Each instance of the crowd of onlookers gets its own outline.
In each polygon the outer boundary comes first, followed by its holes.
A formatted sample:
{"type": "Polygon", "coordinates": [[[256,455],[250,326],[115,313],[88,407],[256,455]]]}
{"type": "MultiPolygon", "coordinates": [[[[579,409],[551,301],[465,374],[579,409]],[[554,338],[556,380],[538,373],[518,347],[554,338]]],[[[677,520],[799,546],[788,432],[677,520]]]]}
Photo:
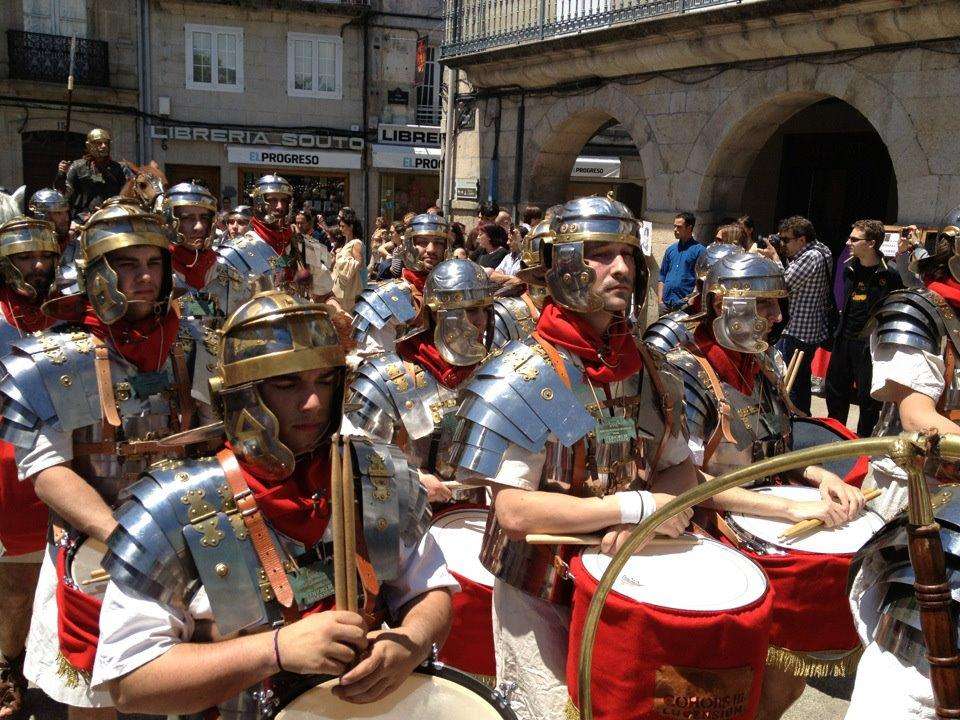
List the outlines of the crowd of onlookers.
{"type": "MultiPolygon", "coordinates": [[[[880,251],[887,233],[881,221],[867,219],[854,222],[838,259],[820,239],[809,219],[797,215],[781,220],[776,233],[763,237],[757,234],[754,221],[748,215],[722,222],[712,241],[737,245],[745,251],[761,254],[783,267],[789,297],[781,303],[783,320],[776,346],[787,363],[797,354],[800,364],[790,394],[793,405],[809,415],[814,382],[813,362],[827,351],[829,360],[818,390],[825,397],[829,416],[845,424],[852,399],[859,407],[858,436],[870,436],[879,417],[880,403],[870,396],[872,376],[868,325],[872,309],[893,290],[919,284],[914,261],[927,256],[916,228],[902,228],[895,256],[886,258],[880,251]]],[[[657,293],[661,314],[686,308],[696,284],[695,265],[705,246],[694,238],[695,216],[683,211],[674,218],[675,242],[668,248],[661,263],[657,293]]]]}

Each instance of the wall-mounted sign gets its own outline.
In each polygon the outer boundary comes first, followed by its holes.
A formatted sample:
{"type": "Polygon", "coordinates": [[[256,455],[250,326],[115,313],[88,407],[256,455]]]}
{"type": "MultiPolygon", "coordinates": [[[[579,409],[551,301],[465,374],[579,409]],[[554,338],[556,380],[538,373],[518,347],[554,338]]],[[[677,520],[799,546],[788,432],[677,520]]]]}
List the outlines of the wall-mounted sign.
{"type": "Polygon", "coordinates": [[[597,179],[619,179],[621,175],[621,163],[618,157],[596,157],[582,156],[577,158],[571,173],[571,177],[582,180],[597,179]]]}
{"type": "Polygon", "coordinates": [[[283,147],[310,148],[321,150],[342,150],[361,151],[364,146],[364,138],[349,135],[329,132],[312,133],[294,132],[283,132],[191,126],[161,125],[150,125],[150,138],[157,140],[168,140],[200,141],[246,145],[278,145],[283,147]]]}
{"type": "Polygon", "coordinates": [[[470,179],[456,179],[455,184],[455,196],[456,200],[475,201],[479,200],[479,180],[475,178],[470,179]]]}
{"type": "Polygon", "coordinates": [[[387,100],[389,104],[400,105],[408,105],[410,93],[399,88],[397,88],[388,91],[387,100]]]}
{"type": "Polygon", "coordinates": [[[361,155],[351,152],[321,151],[275,146],[237,146],[231,145],[227,147],[228,162],[246,165],[266,165],[279,168],[284,167],[360,170],[361,166],[361,155]]]}
{"type": "Polygon", "coordinates": [[[379,143],[399,145],[414,145],[428,147],[441,147],[445,133],[437,126],[408,125],[388,124],[380,123],[377,131],[379,143]]]}
{"type": "Polygon", "coordinates": [[[442,153],[439,148],[435,148],[373,144],[372,149],[372,165],[377,168],[387,168],[418,171],[439,171],[442,153]]]}

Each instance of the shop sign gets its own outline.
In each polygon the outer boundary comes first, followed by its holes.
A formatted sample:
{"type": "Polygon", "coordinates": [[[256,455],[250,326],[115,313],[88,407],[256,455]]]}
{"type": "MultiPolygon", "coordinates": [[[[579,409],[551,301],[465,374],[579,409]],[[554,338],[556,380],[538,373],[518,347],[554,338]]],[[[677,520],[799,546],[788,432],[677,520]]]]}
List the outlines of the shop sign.
{"type": "Polygon", "coordinates": [[[227,147],[228,162],[249,165],[265,165],[278,168],[285,167],[324,169],[338,169],[357,170],[361,169],[361,156],[357,153],[329,151],[322,151],[275,146],[260,147],[256,146],[237,146],[231,145],[227,147]]]}
{"type": "Polygon", "coordinates": [[[397,105],[408,105],[410,96],[409,92],[405,91],[398,87],[387,92],[388,104],[397,105]]]}
{"type": "Polygon", "coordinates": [[[469,179],[455,179],[455,196],[456,200],[475,201],[479,200],[479,180],[474,177],[469,179]]]}
{"type": "Polygon", "coordinates": [[[438,148],[416,147],[403,147],[374,144],[372,148],[372,165],[376,168],[387,168],[414,171],[436,172],[440,170],[441,160],[441,152],[438,148]]]}
{"type": "Polygon", "coordinates": [[[571,173],[571,178],[584,180],[593,179],[619,179],[621,175],[621,164],[619,158],[582,156],[577,158],[571,173]]]}
{"type": "Polygon", "coordinates": [[[191,126],[167,125],[150,125],[150,138],[156,140],[173,140],[198,141],[242,145],[259,145],[324,150],[340,150],[361,151],[364,146],[364,138],[328,132],[311,133],[295,132],[282,132],[191,126]]]}
{"type": "Polygon", "coordinates": [[[437,126],[385,124],[381,123],[377,129],[379,143],[395,145],[414,145],[428,147],[442,147],[444,132],[437,126]]]}

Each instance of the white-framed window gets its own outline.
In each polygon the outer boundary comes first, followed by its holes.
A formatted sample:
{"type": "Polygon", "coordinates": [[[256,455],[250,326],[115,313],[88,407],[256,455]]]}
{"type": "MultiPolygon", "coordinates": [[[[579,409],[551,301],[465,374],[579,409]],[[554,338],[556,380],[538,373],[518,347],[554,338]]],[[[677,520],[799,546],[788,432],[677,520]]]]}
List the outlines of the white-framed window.
{"type": "Polygon", "coordinates": [[[185,24],[185,47],[186,85],[188,89],[234,92],[244,92],[243,60],[243,28],[185,24]]]}
{"type": "Polygon", "coordinates": [[[441,97],[442,66],[436,61],[435,55],[436,47],[427,47],[427,59],[421,81],[416,87],[416,124],[423,125],[440,125],[441,109],[440,103],[441,97]]]}
{"type": "Polygon", "coordinates": [[[24,31],[59,35],[68,37],[73,36],[85,39],[87,32],[87,0],[23,0],[24,24],[24,31]]]}
{"type": "Polygon", "coordinates": [[[333,35],[322,35],[288,32],[287,78],[288,82],[288,95],[296,97],[307,97],[325,99],[342,99],[342,61],[343,43],[341,37],[333,35]]]}

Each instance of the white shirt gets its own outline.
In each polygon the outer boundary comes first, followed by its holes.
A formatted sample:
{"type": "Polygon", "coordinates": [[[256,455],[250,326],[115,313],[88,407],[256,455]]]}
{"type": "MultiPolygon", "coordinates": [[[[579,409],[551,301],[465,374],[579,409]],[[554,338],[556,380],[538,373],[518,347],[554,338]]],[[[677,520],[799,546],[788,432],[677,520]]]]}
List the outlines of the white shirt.
{"type": "MultiPolygon", "coordinates": [[[[92,688],[123,676],[159,657],[178,644],[191,641],[198,620],[212,620],[213,616],[206,592],[202,586],[191,600],[186,612],[158,602],[112,581],[106,588],[100,620],[100,637],[91,682],[92,688]]],[[[442,588],[459,591],[459,585],[447,569],[442,552],[431,535],[427,532],[415,547],[401,546],[401,571],[397,579],[382,586],[382,595],[392,613],[396,613],[412,599],[430,590],[442,588]]]]}
{"type": "Polygon", "coordinates": [[[521,267],[521,254],[519,253],[508,253],[500,262],[494,271],[500,273],[513,276],[521,267]]]}

